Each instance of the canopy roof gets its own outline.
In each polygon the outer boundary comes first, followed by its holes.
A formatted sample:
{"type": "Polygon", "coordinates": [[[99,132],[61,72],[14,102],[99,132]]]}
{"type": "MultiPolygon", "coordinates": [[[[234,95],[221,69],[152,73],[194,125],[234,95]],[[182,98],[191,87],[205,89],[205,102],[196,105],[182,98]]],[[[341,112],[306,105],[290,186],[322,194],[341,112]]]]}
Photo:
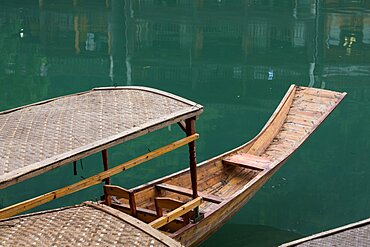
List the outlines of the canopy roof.
{"type": "Polygon", "coordinates": [[[126,214],[107,206],[90,202],[75,206],[46,211],[0,220],[0,245],[5,246],[96,246],[176,246],[180,247],[181,244],[155,229],[140,221],[126,214]]]}
{"type": "Polygon", "coordinates": [[[6,111],[0,112],[0,188],[4,188],[18,182],[108,148],[123,142],[189,118],[196,117],[202,113],[203,109],[201,105],[166,92],[144,87],[111,87],[109,88],[98,88],[85,92],[61,97],[37,103],[6,111]]]}

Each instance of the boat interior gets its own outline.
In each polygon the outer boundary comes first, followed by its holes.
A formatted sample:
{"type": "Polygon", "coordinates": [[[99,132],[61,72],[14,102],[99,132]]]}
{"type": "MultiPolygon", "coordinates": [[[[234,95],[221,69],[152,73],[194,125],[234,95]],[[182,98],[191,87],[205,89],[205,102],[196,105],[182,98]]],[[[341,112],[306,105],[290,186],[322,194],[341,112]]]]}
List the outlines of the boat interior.
{"type": "Polygon", "coordinates": [[[155,225],[159,218],[163,218],[172,211],[193,202],[192,183],[188,169],[175,174],[129,190],[113,185],[105,185],[105,193],[106,203],[117,209],[130,214],[145,222],[153,225],[165,232],[174,234],[182,227],[190,222],[194,217],[192,209],[198,206],[204,218],[235,197],[244,192],[266,174],[273,173],[276,167],[280,165],[292,154],[326,117],[342,98],[343,94],[322,90],[292,86],[273,115],[259,134],[247,144],[198,165],[197,172],[198,195],[203,199],[201,204],[194,203],[188,212],[184,214],[177,214],[173,221],[164,220],[163,224],[155,225]]]}

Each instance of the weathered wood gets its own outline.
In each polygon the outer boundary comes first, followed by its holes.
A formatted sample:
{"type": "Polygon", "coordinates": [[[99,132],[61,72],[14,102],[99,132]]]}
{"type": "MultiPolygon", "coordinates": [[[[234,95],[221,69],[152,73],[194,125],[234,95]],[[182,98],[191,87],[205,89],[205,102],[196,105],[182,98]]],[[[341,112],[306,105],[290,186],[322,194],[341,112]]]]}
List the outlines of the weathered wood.
{"type": "Polygon", "coordinates": [[[121,187],[112,185],[104,185],[104,189],[105,197],[109,199],[105,202],[107,202],[107,205],[111,206],[111,196],[116,196],[117,198],[118,199],[123,198],[128,200],[129,202],[131,213],[131,215],[135,217],[136,215],[136,204],[135,197],[134,193],[130,190],[125,189],[121,187]]]}
{"type": "Polygon", "coordinates": [[[116,196],[117,198],[118,199],[123,198],[128,200],[130,197],[130,195],[131,191],[118,186],[112,185],[104,185],[104,191],[108,194],[106,195],[112,196],[116,196]]]}
{"type": "MultiPolygon", "coordinates": [[[[104,171],[108,170],[109,169],[108,158],[108,150],[106,149],[102,151],[102,155],[103,165],[104,171]]],[[[110,205],[111,198],[105,193],[104,194],[104,199],[107,205],[110,205]]],[[[104,180],[104,181],[106,185],[109,185],[110,183],[110,177],[109,177],[104,180]]]]}
{"type": "MultiPolygon", "coordinates": [[[[149,223],[157,219],[158,217],[156,213],[156,211],[140,207],[137,207],[137,214],[136,218],[146,223],[149,223]]],[[[171,232],[175,232],[182,228],[183,227],[185,223],[184,222],[181,218],[177,218],[165,226],[166,230],[170,231],[171,232]]],[[[126,204],[119,204],[113,203],[111,207],[127,214],[131,214],[130,206],[126,204]]]]}
{"type": "MultiPolygon", "coordinates": [[[[155,186],[159,189],[165,190],[183,195],[191,197],[192,195],[192,190],[188,189],[173,185],[167,184],[156,184],[155,186]]],[[[218,204],[222,202],[223,200],[222,198],[209,194],[201,192],[199,192],[199,195],[204,199],[202,200],[218,204]]]]}
{"type": "Polygon", "coordinates": [[[335,99],[339,99],[343,97],[343,93],[340,93],[327,90],[321,89],[304,87],[300,87],[299,89],[300,93],[302,93],[308,95],[318,96],[324,98],[335,99]]]}
{"type": "MultiPolygon", "coordinates": [[[[216,198],[225,198],[219,204],[209,203],[205,197],[201,208],[205,218],[195,224],[189,224],[170,235],[186,246],[194,246],[200,243],[221,226],[245,204],[263,185],[278,169],[284,162],[304,141],[330,113],[335,108],[332,106],[326,108],[324,112],[318,113],[309,109],[303,110],[297,106],[292,107],[292,99],[294,100],[295,87],[290,89],[278,108],[260,133],[250,142],[222,155],[213,158],[198,165],[198,172],[201,170],[210,172],[204,172],[198,179],[198,185],[202,192],[198,192],[200,196],[209,195],[217,195],[216,198]],[[244,155],[246,152],[250,156],[246,159],[251,164],[259,166],[268,166],[269,169],[260,170],[244,169],[234,166],[226,166],[222,165],[222,160],[226,160],[233,155],[244,155]],[[305,126],[295,123],[285,122],[286,118],[294,108],[304,113],[307,110],[309,117],[317,117],[315,124],[309,126],[305,126]],[[252,146],[258,142],[264,147],[260,150],[261,154],[256,156],[252,153],[248,153],[252,146]],[[275,133],[270,132],[272,127],[274,128],[275,133]],[[270,157],[265,160],[264,157],[270,157]]],[[[173,193],[160,193],[164,196],[176,199],[184,199],[178,195],[192,196],[192,191],[184,188],[190,188],[190,182],[188,178],[190,171],[187,169],[180,172],[152,182],[134,189],[138,191],[154,186],[160,190],[165,190],[173,193]]],[[[332,100],[336,106],[339,102],[336,98],[332,100]]],[[[342,99],[345,94],[341,95],[342,99]]]]}
{"type": "MultiPolygon", "coordinates": [[[[197,198],[198,194],[197,187],[197,177],[196,158],[196,149],[194,140],[193,142],[188,143],[189,149],[189,153],[190,169],[191,181],[193,194],[193,198],[197,198]]],[[[195,132],[195,119],[188,119],[184,122],[186,122],[186,132],[187,136],[190,136],[194,134],[195,132]]]]}
{"type": "Polygon", "coordinates": [[[186,133],[186,125],[185,121],[182,121],[178,122],[179,127],[186,133]]]}
{"type": "MultiPolygon", "coordinates": [[[[106,149],[105,148],[102,152],[102,156],[104,171],[108,170],[109,169],[108,158],[108,150],[106,149]]],[[[106,185],[110,184],[110,179],[109,177],[104,180],[105,184],[108,184],[106,185]]]]}
{"type": "Polygon", "coordinates": [[[164,154],[187,144],[198,139],[199,135],[197,133],[165,146],[131,160],[127,162],[100,173],[96,175],[71,185],[45,194],[10,206],[2,209],[0,209],[0,219],[9,217],[20,213],[58,198],[75,192],[100,183],[102,181],[106,178],[119,173],[125,170],[164,154]]]}
{"type": "Polygon", "coordinates": [[[192,210],[198,207],[202,204],[202,197],[198,197],[194,199],[181,206],[180,207],[157,219],[150,223],[148,224],[154,228],[159,228],[167,224],[177,218],[182,216],[192,210]]]}
{"type": "Polygon", "coordinates": [[[271,160],[258,156],[252,155],[245,153],[241,153],[243,154],[236,154],[225,158],[223,161],[224,164],[232,165],[236,165],[247,168],[261,170],[268,169],[271,162],[271,160]]]}
{"type": "Polygon", "coordinates": [[[135,217],[137,216],[136,204],[135,195],[133,192],[130,192],[129,195],[129,203],[131,211],[131,215],[135,217]]]}
{"type": "Polygon", "coordinates": [[[177,208],[181,206],[186,203],[179,200],[174,199],[167,197],[156,197],[155,200],[155,205],[158,218],[163,216],[163,209],[167,209],[172,210],[177,208]]]}
{"type": "Polygon", "coordinates": [[[278,111],[277,111],[273,122],[270,122],[270,124],[264,128],[264,132],[258,136],[258,139],[256,140],[251,148],[248,153],[256,155],[260,155],[264,151],[274,138],[277,134],[282,126],[290,109],[290,107],[294,99],[295,87],[291,87],[286,95],[283,100],[281,106],[278,111]]]}

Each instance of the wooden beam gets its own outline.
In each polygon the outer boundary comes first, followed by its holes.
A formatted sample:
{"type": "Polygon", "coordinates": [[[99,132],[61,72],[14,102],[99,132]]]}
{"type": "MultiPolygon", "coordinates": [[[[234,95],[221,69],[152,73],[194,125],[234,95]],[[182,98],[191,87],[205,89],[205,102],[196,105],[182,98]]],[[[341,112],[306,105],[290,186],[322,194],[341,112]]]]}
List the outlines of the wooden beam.
{"type": "Polygon", "coordinates": [[[181,121],[177,123],[182,130],[186,133],[186,123],[183,121],[181,121]]]}
{"type": "MultiPolygon", "coordinates": [[[[108,158],[108,153],[107,149],[103,149],[105,150],[102,150],[102,156],[104,171],[107,171],[109,169],[108,158]]],[[[109,177],[104,180],[105,182],[105,184],[110,184],[110,177],[109,177]]]]}
{"type": "Polygon", "coordinates": [[[65,187],[39,196],[7,207],[0,210],[0,219],[10,217],[48,202],[58,198],[75,192],[92,186],[100,183],[106,178],[119,173],[135,166],[171,151],[187,144],[194,141],[199,138],[199,134],[194,134],[165,146],[143,155],[124,163],[96,175],[80,181],[74,184],[65,187]]]}
{"type": "MultiPolygon", "coordinates": [[[[193,194],[193,198],[197,198],[198,197],[197,186],[197,176],[196,157],[196,151],[195,142],[189,142],[188,147],[189,145],[189,153],[190,169],[191,181],[193,194]]],[[[186,122],[186,132],[187,136],[192,136],[195,132],[195,119],[187,119],[186,122]]]]}
{"type": "MultiPolygon", "coordinates": [[[[104,172],[105,171],[109,169],[108,158],[108,151],[109,150],[106,149],[102,150],[102,156],[104,172]]],[[[111,203],[111,199],[107,194],[107,193],[104,193],[104,199],[107,205],[110,205],[111,203]]],[[[109,185],[110,183],[110,177],[109,177],[104,180],[104,181],[106,185],[109,185]]],[[[105,192],[105,190],[103,191],[105,192]]]]}
{"type": "MultiPolygon", "coordinates": [[[[168,184],[161,183],[163,184],[155,184],[156,188],[165,190],[176,193],[191,197],[192,195],[192,190],[177,186],[168,184]]],[[[218,204],[222,202],[224,200],[219,197],[209,194],[201,192],[199,192],[199,195],[204,199],[202,200],[207,201],[218,204]]]]}
{"type": "Polygon", "coordinates": [[[198,197],[194,199],[185,204],[178,208],[170,212],[166,215],[159,218],[148,224],[151,226],[157,229],[165,225],[179,217],[180,217],[192,210],[199,207],[202,203],[202,197],[198,197]]]}

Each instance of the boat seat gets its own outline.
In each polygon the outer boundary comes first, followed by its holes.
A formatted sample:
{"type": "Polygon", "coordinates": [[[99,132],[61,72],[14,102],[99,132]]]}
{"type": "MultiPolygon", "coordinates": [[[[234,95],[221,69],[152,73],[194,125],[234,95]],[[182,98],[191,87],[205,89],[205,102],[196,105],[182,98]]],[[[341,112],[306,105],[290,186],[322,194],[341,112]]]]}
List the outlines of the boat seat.
{"type": "Polygon", "coordinates": [[[134,193],[133,191],[126,189],[123,188],[119,186],[109,185],[104,185],[104,187],[105,203],[109,206],[113,205],[111,200],[112,200],[111,196],[115,196],[118,199],[123,198],[128,200],[129,202],[130,209],[131,213],[132,216],[136,217],[137,214],[136,209],[136,205],[134,193]]]}
{"type": "MultiPolygon", "coordinates": [[[[192,195],[192,190],[190,189],[184,188],[179,186],[162,183],[163,184],[155,184],[156,188],[160,189],[165,190],[183,195],[191,197],[192,195]]],[[[198,192],[199,196],[201,196],[202,197],[204,201],[206,201],[218,204],[222,202],[223,200],[223,199],[217,196],[210,194],[209,194],[202,192],[198,192]]]]}
{"type": "Polygon", "coordinates": [[[261,171],[267,169],[269,169],[269,165],[273,162],[269,159],[259,156],[253,155],[246,153],[242,153],[238,154],[232,155],[223,159],[223,164],[232,165],[236,165],[238,166],[261,171]]]}

